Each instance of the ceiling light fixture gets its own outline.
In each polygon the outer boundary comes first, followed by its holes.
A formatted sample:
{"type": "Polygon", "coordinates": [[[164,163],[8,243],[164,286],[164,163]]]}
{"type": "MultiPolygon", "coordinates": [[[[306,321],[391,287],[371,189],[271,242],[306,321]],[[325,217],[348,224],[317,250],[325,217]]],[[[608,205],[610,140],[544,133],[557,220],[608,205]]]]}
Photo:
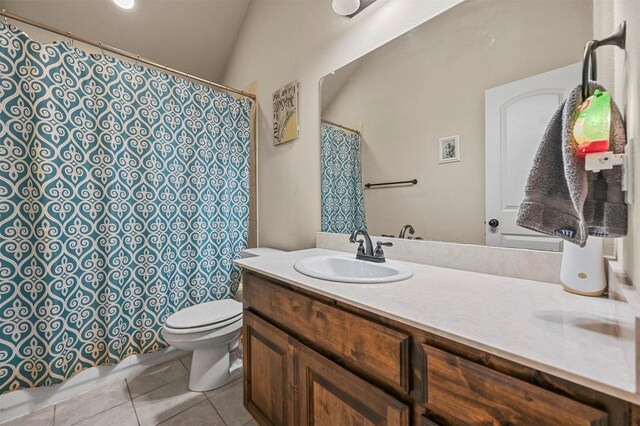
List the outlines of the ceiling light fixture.
{"type": "Polygon", "coordinates": [[[332,7],[335,13],[342,16],[347,16],[352,14],[356,12],[360,7],[360,0],[332,0],[332,7]]]}
{"type": "Polygon", "coordinates": [[[123,9],[129,9],[133,8],[135,0],[112,0],[117,6],[123,9]]]}

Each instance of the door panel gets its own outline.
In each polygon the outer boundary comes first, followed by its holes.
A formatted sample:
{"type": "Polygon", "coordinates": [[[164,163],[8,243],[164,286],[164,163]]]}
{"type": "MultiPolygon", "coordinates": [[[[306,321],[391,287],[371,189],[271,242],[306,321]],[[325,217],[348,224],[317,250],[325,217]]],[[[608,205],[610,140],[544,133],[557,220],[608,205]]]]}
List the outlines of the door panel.
{"type": "Polygon", "coordinates": [[[486,133],[485,149],[486,177],[486,244],[492,246],[557,251],[562,251],[562,240],[534,232],[517,226],[515,222],[518,207],[523,198],[526,181],[536,152],[550,118],[572,89],[580,82],[581,64],[574,64],[487,90],[485,94],[485,111],[486,133]],[[493,218],[500,224],[496,228],[488,225],[493,218]]]}

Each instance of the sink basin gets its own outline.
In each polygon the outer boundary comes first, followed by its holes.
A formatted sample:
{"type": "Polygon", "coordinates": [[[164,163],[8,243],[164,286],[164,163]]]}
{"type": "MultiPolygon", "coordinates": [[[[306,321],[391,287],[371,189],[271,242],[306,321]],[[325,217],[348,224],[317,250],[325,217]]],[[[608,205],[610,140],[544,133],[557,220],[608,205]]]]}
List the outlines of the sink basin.
{"type": "Polygon", "coordinates": [[[383,263],[377,263],[355,259],[355,256],[346,256],[326,255],[306,258],[299,261],[294,264],[294,269],[303,274],[315,278],[332,281],[350,283],[359,283],[363,284],[374,283],[384,283],[400,281],[410,278],[413,274],[412,270],[405,265],[391,261],[383,263]]]}

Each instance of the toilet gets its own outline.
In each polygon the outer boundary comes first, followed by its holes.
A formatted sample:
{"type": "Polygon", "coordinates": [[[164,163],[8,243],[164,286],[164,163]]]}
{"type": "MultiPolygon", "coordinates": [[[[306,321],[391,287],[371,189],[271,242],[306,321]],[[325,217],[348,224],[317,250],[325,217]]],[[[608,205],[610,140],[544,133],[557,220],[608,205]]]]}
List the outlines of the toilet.
{"type": "MultiPolygon", "coordinates": [[[[242,375],[242,362],[239,347],[242,324],[242,303],[232,299],[225,299],[198,304],[181,310],[168,317],[163,327],[164,338],[172,347],[193,352],[190,374],[189,389],[193,391],[207,391],[220,387],[242,375]]],[[[268,248],[259,248],[243,250],[242,257],[251,257],[282,253],[282,251],[268,248]]]]}

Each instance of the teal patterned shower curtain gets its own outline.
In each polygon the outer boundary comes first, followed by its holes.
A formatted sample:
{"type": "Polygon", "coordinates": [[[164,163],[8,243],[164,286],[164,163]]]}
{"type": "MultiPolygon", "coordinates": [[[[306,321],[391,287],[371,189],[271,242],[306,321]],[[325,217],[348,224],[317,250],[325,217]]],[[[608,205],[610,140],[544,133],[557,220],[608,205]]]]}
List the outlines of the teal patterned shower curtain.
{"type": "Polygon", "coordinates": [[[13,26],[0,25],[0,392],[58,383],[87,367],[115,363],[130,355],[155,351],[166,347],[160,328],[168,315],[189,305],[229,297],[240,276],[232,261],[247,244],[249,201],[250,102],[156,71],[103,55],[88,54],[67,43],[38,44],[13,26]]]}
{"type": "Polygon", "coordinates": [[[321,126],[321,149],[322,163],[321,167],[322,179],[322,231],[334,233],[351,233],[355,230],[367,228],[365,213],[361,174],[361,143],[360,134],[353,132],[349,132],[336,126],[323,122],[321,126]]]}

